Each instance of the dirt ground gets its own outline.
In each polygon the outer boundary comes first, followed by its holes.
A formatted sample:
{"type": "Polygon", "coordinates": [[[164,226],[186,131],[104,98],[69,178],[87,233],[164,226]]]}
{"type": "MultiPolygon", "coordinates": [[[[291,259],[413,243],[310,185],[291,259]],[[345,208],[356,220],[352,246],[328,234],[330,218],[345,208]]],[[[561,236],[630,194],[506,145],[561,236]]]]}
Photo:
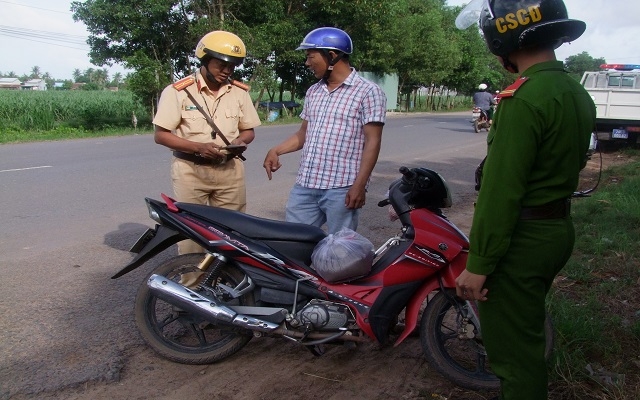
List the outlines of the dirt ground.
{"type": "MultiPolygon", "coordinates": [[[[390,399],[482,400],[497,394],[466,391],[453,385],[430,367],[423,358],[419,337],[411,337],[397,347],[379,348],[372,344],[360,345],[355,349],[328,346],[326,354],[317,358],[307,350],[284,339],[254,339],[240,352],[228,359],[216,364],[199,366],[176,364],[155,355],[142,341],[125,355],[123,364],[110,366],[112,378],[103,382],[88,382],[81,386],[69,388],[51,393],[40,393],[34,397],[14,397],[18,400],[26,398],[82,400],[147,399],[217,399],[222,400],[245,399],[297,399],[301,400],[322,398],[326,400],[359,399],[379,400],[390,399]]],[[[468,206],[455,208],[446,214],[467,234],[469,230],[473,209],[468,206]]],[[[597,179],[601,159],[596,153],[582,175],[582,189],[591,188],[597,179]]],[[[629,161],[618,152],[606,152],[602,154],[603,168],[629,161]]],[[[460,203],[472,204],[469,198],[460,203]]]]}

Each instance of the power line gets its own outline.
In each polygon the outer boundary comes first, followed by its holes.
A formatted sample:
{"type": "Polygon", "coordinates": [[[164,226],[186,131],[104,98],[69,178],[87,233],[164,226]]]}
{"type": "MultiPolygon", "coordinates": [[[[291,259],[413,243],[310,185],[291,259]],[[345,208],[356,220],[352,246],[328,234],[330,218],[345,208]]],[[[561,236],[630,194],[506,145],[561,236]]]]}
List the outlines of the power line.
{"type": "Polygon", "coordinates": [[[50,42],[42,41],[33,39],[29,39],[22,37],[9,35],[11,34],[0,33],[0,36],[7,36],[29,41],[47,44],[49,45],[68,48],[77,50],[86,51],[87,51],[87,48],[82,48],[63,45],[50,42]]]}
{"type": "Polygon", "coordinates": [[[87,37],[82,35],[75,35],[63,33],[43,31],[24,28],[19,28],[1,25],[0,26],[0,32],[10,34],[45,39],[55,40],[75,44],[86,44],[87,37]]]}
{"type": "Polygon", "coordinates": [[[86,44],[86,36],[66,34],[64,33],[51,32],[22,28],[18,28],[0,25],[0,35],[52,45],[86,51],[89,46],[86,44]],[[66,45],[60,43],[81,46],[83,47],[74,47],[66,45]]]}
{"type": "Polygon", "coordinates": [[[65,11],[67,12],[63,11],[54,10],[43,8],[28,5],[12,2],[7,1],[3,0],[0,0],[1,3],[5,3],[18,6],[43,10],[53,12],[67,14],[71,14],[71,12],[65,11]]]}

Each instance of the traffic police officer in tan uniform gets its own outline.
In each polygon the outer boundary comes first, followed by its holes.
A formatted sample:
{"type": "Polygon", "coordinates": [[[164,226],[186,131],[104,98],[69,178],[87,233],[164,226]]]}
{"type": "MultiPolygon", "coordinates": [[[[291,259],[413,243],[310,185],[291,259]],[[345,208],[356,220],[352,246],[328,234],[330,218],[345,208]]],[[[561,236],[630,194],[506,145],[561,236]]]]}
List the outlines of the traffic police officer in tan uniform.
{"type": "MultiPolygon", "coordinates": [[[[242,63],[246,54],[245,45],[239,37],[232,33],[224,31],[213,31],[201,38],[194,53],[200,61],[200,67],[196,73],[166,87],[162,92],[154,120],[155,130],[155,142],[173,150],[171,173],[174,193],[178,201],[210,205],[244,212],[246,207],[245,172],[241,153],[255,138],[254,128],[260,125],[260,121],[247,90],[247,86],[231,79],[234,68],[242,63]],[[235,145],[235,149],[223,149],[228,145],[235,145]]],[[[184,241],[178,244],[180,254],[202,252],[202,248],[192,241],[184,241]]]]}
{"type": "Polygon", "coordinates": [[[466,269],[457,279],[457,295],[466,300],[478,300],[483,342],[493,371],[501,380],[501,400],[546,400],[548,395],[548,381],[545,357],[545,298],[556,275],[565,264],[573,249],[575,234],[570,214],[570,198],[578,183],[579,171],[585,166],[591,131],[595,125],[595,107],[591,98],[581,85],[564,71],[562,62],[555,59],[555,48],[582,35],[586,27],[585,22],[569,19],[563,0],[489,0],[471,2],[455,20],[460,29],[469,25],[465,18],[476,12],[473,22],[478,22],[478,9],[473,10],[473,3],[481,4],[479,24],[489,49],[510,72],[521,74],[517,81],[503,92],[487,139],[488,149],[482,172],[479,192],[470,234],[470,249],[466,269]]]}

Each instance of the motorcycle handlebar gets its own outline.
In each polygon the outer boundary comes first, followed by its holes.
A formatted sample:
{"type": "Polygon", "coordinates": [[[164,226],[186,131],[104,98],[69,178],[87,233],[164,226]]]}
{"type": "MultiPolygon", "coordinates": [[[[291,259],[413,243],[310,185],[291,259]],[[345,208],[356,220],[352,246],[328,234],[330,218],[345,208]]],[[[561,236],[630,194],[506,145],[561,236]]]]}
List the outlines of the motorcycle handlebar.
{"type": "Polygon", "coordinates": [[[416,176],[416,173],[408,168],[404,166],[403,166],[401,167],[400,167],[399,171],[403,176],[405,178],[408,180],[414,180],[416,176]]]}

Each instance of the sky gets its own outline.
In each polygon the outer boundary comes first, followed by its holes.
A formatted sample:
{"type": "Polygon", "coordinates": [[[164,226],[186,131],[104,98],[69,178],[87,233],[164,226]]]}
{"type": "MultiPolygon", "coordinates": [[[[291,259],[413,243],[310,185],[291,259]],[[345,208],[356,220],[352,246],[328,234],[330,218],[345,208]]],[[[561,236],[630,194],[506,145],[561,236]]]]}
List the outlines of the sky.
{"type": "MultiPolygon", "coordinates": [[[[89,48],[85,42],[88,35],[85,26],[82,22],[74,22],[70,10],[71,0],[0,0],[0,73],[15,72],[18,76],[31,73],[33,66],[39,66],[42,73],[48,72],[54,79],[72,79],[72,74],[75,69],[85,70],[89,68],[107,68],[110,76],[118,72],[124,75],[129,71],[118,65],[112,67],[91,65],[88,55],[89,48]]],[[[595,58],[604,58],[609,63],[640,64],[640,24],[637,19],[640,14],[640,0],[565,0],[570,18],[584,20],[587,24],[587,30],[581,37],[572,43],[561,46],[556,52],[558,59],[562,60],[585,51],[595,58]]],[[[448,0],[449,5],[465,5],[470,0],[448,0]]]]}
{"type": "Polygon", "coordinates": [[[78,69],[83,72],[89,68],[99,69],[106,68],[111,79],[118,72],[124,75],[129,72],[119,65],[110,66],[98,66],[91,64],[88,54],[89,46],[85,43],[89,35],[83,22],[74,22],[70,9],[72,0],[0,0],[0,73],[15,72],[18,76],[30,74],[34,66],[38,66],[42,73],[48,72],[54,78],[58,80],[72,79],[73,70],[78,69]]]}
{"type": "MultiPolygon", "coordinates": [[[[640,0],[564,0],[569,18],[585,21],[587,26],[585,33],[579,38],[571,43],[564,44],[556,50],[556,59],[564,61],[567,57],[581,53],[585,51],[594,58],[604,58],[609,64],[640,64],[640,23],[638,17],[640,13],[640,0]]],[[[454,6],[466,4],[471,0],[447,0],[447,4],[454,6]]]]}

